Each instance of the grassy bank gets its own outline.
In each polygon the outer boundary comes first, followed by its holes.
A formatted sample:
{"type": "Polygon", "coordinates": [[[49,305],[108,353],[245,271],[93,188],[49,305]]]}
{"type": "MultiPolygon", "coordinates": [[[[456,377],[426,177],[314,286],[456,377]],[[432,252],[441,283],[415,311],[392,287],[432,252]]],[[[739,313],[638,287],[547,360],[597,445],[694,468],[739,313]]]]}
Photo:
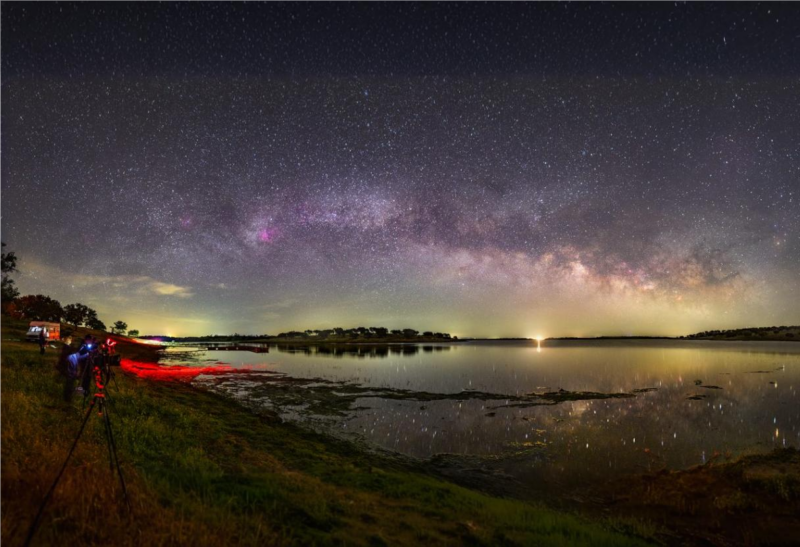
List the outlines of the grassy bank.
{"type": "MultiPolygon", "coordinates": [[[[640,541],[578,518],[517,501],[496,498],[463,488],[381,457],[363,454],[352,445],[321,436],[266,416],[257,416],[219,397],[178,384],[151,383],[120,373],[111,391],[115,402],[111,414],[134,515],[126,515],[115,476],[110,471],[101,420],[93,417],[45,514],[34,544],[111,543],[118,545],[218,545],[222,544],[285,545],[331,544],[336,545],[505,544],[534,545],[638,545],[640,541]]],[[[2,337],[2,544],[21,545],[37,508],[66,455],[83,415],[80,399],[68,404],[61,401],[61,384],[54,369],[57,349],[40,358],[36,345],[18,341],[24,326],[4,319],[2,337]]],[[[126,356],[146,357],[149,349],[123,343],[126,356]]]]}
{"type": "MultiPolygon", "coordinates": [[[[721,454],[716,456],[706,464],[683,470],[673,471],[663,470],[619,481],[595,493],[597,511],[627,515],[639,522],[648,522],[660,531],[660,537],[670,542],[692,545],[797,545],[800,537],[800,451],[792,447],[776,449],[769,453],[748,455],[732,461],[721,461],[721,454]]],[[[585,505],[583,510],[592,510],[585,505]]]]}

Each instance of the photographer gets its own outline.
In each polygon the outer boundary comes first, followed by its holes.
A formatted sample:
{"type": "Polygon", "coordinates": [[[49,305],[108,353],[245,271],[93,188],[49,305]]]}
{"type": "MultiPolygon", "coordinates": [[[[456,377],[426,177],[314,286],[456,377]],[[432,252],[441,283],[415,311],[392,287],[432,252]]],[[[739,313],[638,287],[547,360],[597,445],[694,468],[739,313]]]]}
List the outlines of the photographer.
{"type": "Polygon", "coordinates": [[[72,336],[67,336],[63,341],[64,344],[56,366],[57,371],[64,377],[64,385],[63,396],[65,402],[70,402],[75,390],[75,383],[79,376],[79,365],[80,361],[78,353],[72,345],[72,336]]]}
{"type": "Polygon", "coordinates": [[[91,369],[90,357],[93,352],[97,351],[97,342],[91,334],[87,334],[81,347],[77,353],[77,360],[80,365],[80,385],[76,390],[84,395],[84,397],[88,396],[90,392],[90,384],[92,377],[90,367],[91,369]]]}

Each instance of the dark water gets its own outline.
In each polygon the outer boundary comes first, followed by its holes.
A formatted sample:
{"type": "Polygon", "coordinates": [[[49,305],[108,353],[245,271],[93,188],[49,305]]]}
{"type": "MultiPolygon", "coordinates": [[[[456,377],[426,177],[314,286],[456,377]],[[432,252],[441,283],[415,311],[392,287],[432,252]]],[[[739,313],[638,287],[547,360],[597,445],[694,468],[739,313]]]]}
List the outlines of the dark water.
{"type": "MultiPolygon", "coordinates": [[[[239,351],[211,351],[200,354],[202,359],[225,362],[237,367],[256,365],[258,369],[283,372],[292,377],[344,381],[363,386],[443,393],[471,390],[514,395],[564,390],[612,393],[654,388],[631,398],[569,401],[554,405],[525,408],[503,407],[503,401],[462,400],[418,401],[363,397],[345,417],[308,416],[296,408],[277,408],[284,416],[333,433],[420,458],[441,454],[479,456],[517,477],[560,485],[576,485],[660,467],[684,468],[716,458],[766,451],[781,446],[800,446],[800,344],[690,341],[547,342],[538,349],[536,343],[473,343],[443,346],[360,347],[337,352],[271,346],[268,355],[239,351]]],[[[256,374],[232,375],[223,380],[201,376],[194,381],[234,397],[245,398],[262,383],[256,374]]],[[[263,397],[255,402],[272,407],[272,401],[263,397]]]]}

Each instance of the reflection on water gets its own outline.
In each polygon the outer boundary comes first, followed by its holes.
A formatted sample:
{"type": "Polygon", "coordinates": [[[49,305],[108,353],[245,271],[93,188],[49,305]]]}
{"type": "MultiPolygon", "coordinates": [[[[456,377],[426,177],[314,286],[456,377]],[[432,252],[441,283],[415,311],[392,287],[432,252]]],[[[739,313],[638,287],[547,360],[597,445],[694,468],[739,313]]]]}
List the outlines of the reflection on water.
{"type": "Polygon", "coordinates": [[[274,344],[247,342],[242,343],[227,342],[223,343],[199,343],[191,344],[187,343],[173,345],[166,352],[171,353],[179,353],[198,350],[211,351],[250,351],[256,353],[267,353],[271,350],[281,353],[295,353],[325,357],[340,357],[349,356],[366,358],[385,357],[392,355],[411,356],[421,352],[427,353],[449,351],[452,346],[444,344],[389,344],[374,345],[368,344],[331,345],[323,345],[319,346],[284,343],[274,344]]]}
{"type": "Polygon", "coordinates": [[[391,355],[402,356],[412,356],[417,354],[421,351],[426,353],[446,351],[450,350],[450,345],[424,345],[410,344],[376,345],[359,344],[347,345],[329,345],[317,346],[282,344],[270,345],[280,353],[301,353],[307,355],[323,357],[349,357],[372,358],[378,357],[385,358],[391,355]]]}
{"type": "MultiPolygon", "coordinates": [[[[800,406],[796,391],[800,385],[800,344],[654,341],[545,342],[538,349],[536,342],[491,344],[311,347],[271,346],[268,356],[245,352],[210,351],[209,357],[237,367],[259,365],[259,369],[282,372],[293,378],[345,381],[360,386],[455,394],[465,390],[511,395],[551,391],[636,392],[634,398],[567,401],[555,405],[524,408],[508,407],[479,399],[419,401],[373,397],[360,398],[346,417],[309,417],[296,409],[275,409],[289,417],[346,437],[362,439],[376,446],[423,458],[444,453],[476,456],[533,486],[574,486],[639,471],[662,468],[682,468],[720,458],[782,446],[800,446],[800,406]]],[[[257,393],[262,381],[231,375],[222,380],[199,377],[196,381],[239,398],[257,393]]],[[[271,407],[271,400],[262,398],[258,403],[271,407]]]]}

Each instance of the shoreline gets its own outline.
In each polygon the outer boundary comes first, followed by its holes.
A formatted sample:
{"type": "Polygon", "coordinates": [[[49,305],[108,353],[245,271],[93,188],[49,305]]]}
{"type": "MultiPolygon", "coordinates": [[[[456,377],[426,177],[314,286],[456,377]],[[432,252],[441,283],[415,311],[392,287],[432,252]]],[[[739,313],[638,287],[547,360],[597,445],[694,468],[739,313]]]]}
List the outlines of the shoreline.
{"type": "MultiPolygon", "coordinates": [[[[116,385],[110,388],[115,403],[109,411],[134,515],[129,519],[120,498],[118,483],[107,473],[107,452],[100,420],[91,420],[55,493],[45,511],[34,544],[74,543],[153,544],[313,544],[391,545],[498,544],[645,545],[642,540],[608,522],[548,508],[541,504],[497,497],[453,483],[427,468],[369,452],[356,444],[283,422],[269,412],[256,413],[222,396],[183,383],[145,380],[119,371],[116,385]]],[[[58,352],[50,349],[41,359],[34,344],[9,341],[14,322],[4,320],[2,358],[2,501],[2,542],[8,545],[21,544],[37,508],[67,454],[84,413],[78,399],[67,405],[60,400],[62,383],[53,369],[58,352]]],[[[159,349],[117,337],[119,353],[153,363],[159,349]]]]}
{"type": "MultiPolygon", "coordinates": [[[[749,544],[749,534],[755,533],[767,544],[778,542],[784,530],[800,530],[800,487],[800,453],[794,448],[777,449],[757,454],[744,454],[736,458],[715,456],[706,464],[680,469],[665,469],[642,473],[632,473],[614,480],[607,485],[594,484],[581,491],[558,492],[526,486],[481,458],[452,454],[438,454],[428,458],[420,459],[325,432],[318,434],[351,444],[355,451],[394,461],[412,471],[430,473],[453,483],[491,495],[515,499],[530,503],[543,503],[554,510],[605,520],[615,520],[620,529],[647,538],[670,544],[718,542],[733,545],[749,544]],[[774,478],[774,474],[788,469],[786,483],[774,478]],[[770,521],[770,525],[762,525],[765,519],[770,521]]],[[[678,341],[682,339],[658,337],[678,341]]]]}
{"type": "MultiPolygon", "coordinates": [[[[62,484],[47,509],[38,538],[39,542],[76,540],[135,545],[170,536],[175,543],[274,543],[295,544],[345,542],[355,544],[505,544],[639,545],[641,539],[676,544],[711,541],[734,545],[745,544],[752,529],[765,543],[779,539],[773,530],[800,530],[800,453],[793,448],[685,469],[632,475],[617,481],[607,489],[587,488],[585,495],[544,497],[468,458],[444,455],[424,460],[398,455],[281,420],[267,409],[256,411],[236,401],[181,380],[150,380],[120,371],[115,389],[113,414],[122,465],[134,505],[135,522],[131,525],[119,504],[118,485],[102,472],[107,450],[97,429],[83,440],[62,484]],[[71,525],[86,508],[113,526],[96,526],[92,519],[80,533],[71,525]]],[[[3,322],[3,499],[2,540],[17,545],[70,444],[82,414],[79,402],[60,407],[58,381],[49,372],[55,356],[52,350],[40,361],[35,344],[9,342],[3,322]]],[[[112,335],[122,355],[157,368],[159,348],[112,335]]]]}

